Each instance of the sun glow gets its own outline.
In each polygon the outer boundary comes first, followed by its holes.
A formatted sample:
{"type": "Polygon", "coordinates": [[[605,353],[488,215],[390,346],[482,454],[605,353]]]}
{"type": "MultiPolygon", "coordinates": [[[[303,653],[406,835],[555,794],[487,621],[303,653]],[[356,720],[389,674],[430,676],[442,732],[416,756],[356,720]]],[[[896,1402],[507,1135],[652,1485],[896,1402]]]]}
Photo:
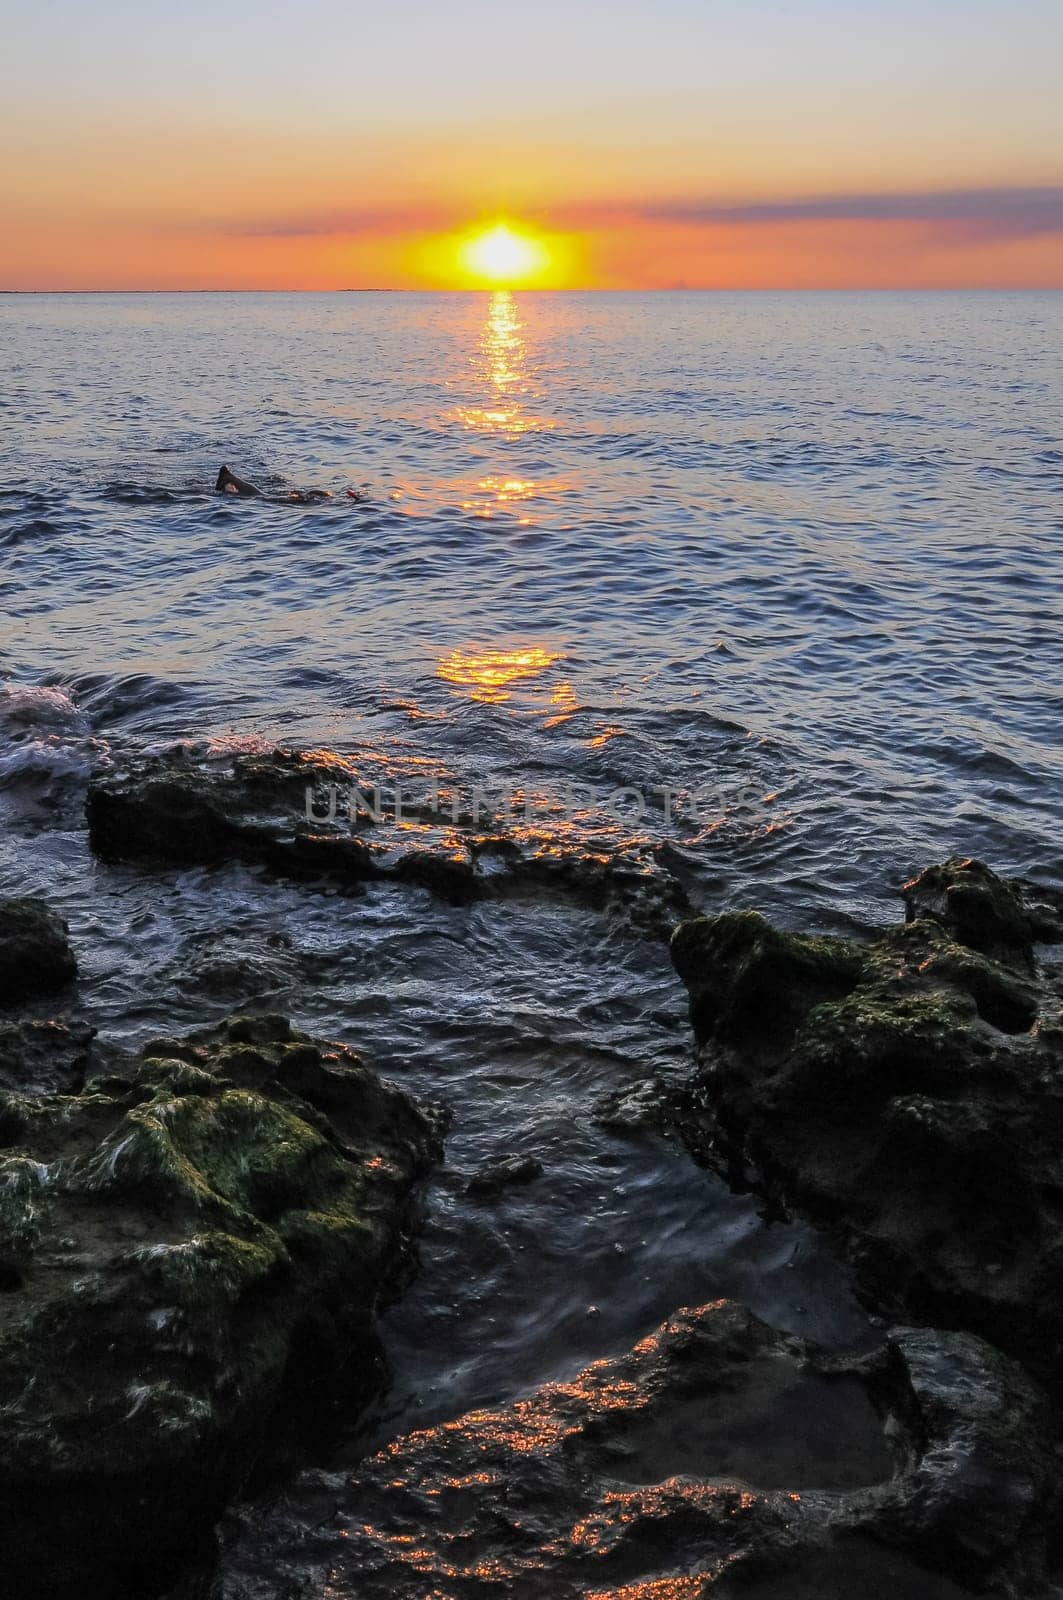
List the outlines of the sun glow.
{"type": "Polygon", "coordinates": [[[578,235],[546,232],[512,220],[498,219],[446,234],[420,238],[412,244],[406,262],[412,275],[430,285],[446,288],[485,288],[500,291],[525,288],[550,289],[574,287],[586,273],[584,240],[578,235]]]}
{"type": "Polygon", "coordinates": [[[550,265],[549,252],[543,243],[529,234],[517,231],[505,222],[500,223],[469,238],[459,249],[459,263],[463,271],[484,282],[498,286],[510,286],[529,282],[541,276],[550,265]]]}

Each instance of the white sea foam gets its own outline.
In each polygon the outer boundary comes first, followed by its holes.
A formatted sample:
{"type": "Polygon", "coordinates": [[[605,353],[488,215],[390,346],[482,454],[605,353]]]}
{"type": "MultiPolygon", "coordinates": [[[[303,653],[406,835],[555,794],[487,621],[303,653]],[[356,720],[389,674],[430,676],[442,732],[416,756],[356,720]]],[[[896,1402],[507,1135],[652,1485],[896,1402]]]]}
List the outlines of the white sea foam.
{"type": "Polygon", "coordinates": [[[180,752],[194,761],[220,761],[236,755],[267,755],[277,748],[277,740],[256,733],[240,734],[231,733],[192,739],[177,739],[169,738],[144,742],[141,752],[147,756],[171,755],[180,752]]]}
{"type": "Polygon", "coordinates": [[[49,781],[85,777],[107,756],[108,744],[92,734],[91,724],[70,691],[60,686],[8,684],[0,686],[0,788],[38,779],[49,781]]]}

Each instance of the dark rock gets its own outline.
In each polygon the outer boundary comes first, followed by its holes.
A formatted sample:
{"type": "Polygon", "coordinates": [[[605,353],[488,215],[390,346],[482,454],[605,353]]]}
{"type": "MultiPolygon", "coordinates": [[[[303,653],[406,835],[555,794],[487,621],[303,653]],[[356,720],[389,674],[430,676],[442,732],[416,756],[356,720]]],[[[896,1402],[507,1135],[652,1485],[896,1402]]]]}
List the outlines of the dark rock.
{"type": "Polygon", "coordinates": [[[909,920],[932,919],[945,928],[957,942],[1004,962],[1030,962],[1033,942],[1063,939],[1063,895],[1016,880],[1000,880],[985,864],[972,858],[954,857],[942,864],[928,867],[904,886],[903,895],[909,920]]]}
{"type": "Polygon", "coordinates": [[[1009,887],[1019,899],[1034,943],[1063,943],[1063,891],[1021,879],[1008,880],[1009,887]]]}
{"type": "Polygon", "coordinates": [[[550,893],[595,907],[618,906],[640,931],[666,937],[689,903],[681,886],[652,856],[630,857],[558,848],[556,838],[546,835],[539,841],[525,828],[520,838],[479,829],[474,818],[451,820],[435,813],[414,814],[418,842],[410,844],[410,827],[398,828],[385,817],[377,822],[364,812],[351,820],[330,790],[342,796],[353,783],[352,771],[339,759],[278,749],[261,755],[237,755],[214,761],[195,760],[182,749],[98,774],[89,785],[86,809],[92,846],[104,860],[206,865],[237,861],[261,863],[278,873],[307,878],[327,878],[346,891],[376,880],[419,886],[456,906],[487,898],[550,893]]]}
{"type": "Polygon", "coordinates": [[[0,1095],[0,1118],[10,1133],[0,1157],[0,1538],[8,1587],[21,1597],[148,1596],[174,1573],[250,1470],[269,1437],[291,1425],[298,1412],[323,1416],[337,1394],[354,1408],[382,1382],[373,1315],[410,1272],[415,1189],[438,1150],[438,1126],[342,1045],[319,1045],[276,1017],[253,1017],[190,1038],[156,1041],[137,1058],[109,1064],[94,1072],[80,1095],[0,1095]]]}
{"type": "Polygon", "coordinates": [[[67,923],[39,898],[0,899],[0,1005],[16,1004],[62,989],[76,977],[76,962],[69,945],[67,923]]]}
{"type": "Polygon", "coordinates": [[[89,786],[86,807],[92,846],[105,859],[112,861],[154,861],[178,864],[212,864],[240,860],[265,863],[297,875],[325,873],[341,881],[360,881],[375,874],[371,849],[350,827],[306,820],[306,788],[322,794],[329,784],[343,784],[348,774],[286,751],[266,755],[237,755],[225,762],[197,763],[180,748],[164,756],[143,759],[122,770],[101,773],[89,786]]]}
{"type": "Polygon", "coordinates": [[[902,1437],[907,1431],[906,1470],[883,1499],[875,1531],[932,1559],[936,1547],[949,1550],[945,1568],[978,1588],[996,1588],[993,1573],[1003,1554],[1008,1575],[999,1587],[1025,1596],[1038,1592],[1058,1502],[1058,1460],[1044,1395],[1019,1367],[976,1336],[921,1328],[892,1329],[888,1344],[901,1363],[911,1400],[906,1410],[906,1395],[896,1394],[894,1420],[902,1437]]]}
{"type": "Polygon", "coordinates": [[[471,1196],[483,1198],[495,1195],[508,1187],[528,1184],[543,1174],[543,1162],[532,1156],[515,1154],[507,1157],[498,1157],[487,1163],[475,1173],[467,1184],[466,1193],[471,1196]]]}
{"type": "Polygon", "coordinates": [[[728,1033],[784,1031],[812,1005],[839,997],[850,991],[862,965],[857,949],[839,940],[795,938],[776,929],[755,911],[740,911],[681,923],[671,937],[672,960],[691,997],[691,1019],[700,1038],[719,1026],[728,1033]]]}
{"type": "Polygon", "coordinates": [[[880,1309],[975,1329],[1047,1371],[1063,1346],[1063,1040],[1058,1000],[1032,966],[1030,902],[977,863],[953,862],[921,874],[905,892],[911,921],[866,946],[781,933],[751,911],[694,919],[675,931],[674,962],[689,991],[700,1062],[681,1125],[693,1152],[770,1194],[835,1227],[858,1263],[865,1290],[880,1309]]]}
{"type": "Polygon", "coordinates": [[[1043,1397],[1013,1364],[970,1335],[899,1330],[873,1355],[845,1361],[773,1332],[738,1305],[723,1302],[677,1313],[627,1355],[595,1364],[500,1411],[479,1411],[395,1441],[351,1476],[308,1473],[260,1519],[248,1513],[226,1556],[220,1590],[225,1600],[425,1600],[429,1595],[461,1600],[698,1600],[716,1593],[851,1599],[853,1593],[945,1600],[977,1589],[1026,1599],[1045,1594],[1043,1530],[1055,1502],[1055,1466],[1042,1427],[1043,1397]],[[897,1577],[904,1587],[874,1588],[897,1577]]]}
{"type": "MultiPolygon", "coordinates": [[[[0,1022],[0,1094],[75,1093],[82,1087],[90,1060],[90,1048],[95,1030],[84,1024],[49,1021],[25,1021],[21,1022],[0,1022]]],[[[0,1146],[4,1142],[0,1133],[0,1146]]]]}

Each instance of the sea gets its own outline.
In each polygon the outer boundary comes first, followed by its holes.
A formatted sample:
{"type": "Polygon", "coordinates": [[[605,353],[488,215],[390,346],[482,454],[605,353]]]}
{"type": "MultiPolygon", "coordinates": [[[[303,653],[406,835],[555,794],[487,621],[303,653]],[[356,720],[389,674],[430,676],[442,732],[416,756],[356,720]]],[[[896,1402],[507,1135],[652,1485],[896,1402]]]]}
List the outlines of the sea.
{"type": "Polygon", "coordinates": [[[612,1095],[682,1081],[693,1060],[684,998],[663,941],[561,896],[449,906],[418,888],[374,885],[358,900],[240,867],[151,869],[102,865],[89,850],[82,807],[92,773],[180,745],[206,760],[281,746],[342,754],[366,791],[436,789],[513,808],[544,847],[660,860],[702,912],[753,905],[785,926],[861,936],[899,918],[899,888],[919,867],[957,853],[1063,885],[1063,438],[1063,295],[1046,293],[500,293],[0,295],[0,894],[42,894],[68,919],[82,978],[64,1013],[87,1020],[113,1048],[209,1024],[237,1005],[284,1012],[313,1033],[348,1040],[388,1077],[452,1114],[446,1162],[429,1188],[419,1276],[381,1323],[392,1383],[384,1402],[326,1446],[340,1463],[400,1432],[517,1396],[631,1344],[677,1307],[735,1295],[776,1326],[843,1348],[876,1338],[844,1263],[802,1222],[780,1220],[655,1132],[605,1126],[597,1109],[612,1095]],[[512,1153],[541,1161],[542,1177],[487,1204],[465,1193],[470,1173],[512,1153]],[[202,952],[221,947],[248,994],[202,982],[202,952]],[[222,463],[266,492],[250,500],[213,492],[222,463]]]}

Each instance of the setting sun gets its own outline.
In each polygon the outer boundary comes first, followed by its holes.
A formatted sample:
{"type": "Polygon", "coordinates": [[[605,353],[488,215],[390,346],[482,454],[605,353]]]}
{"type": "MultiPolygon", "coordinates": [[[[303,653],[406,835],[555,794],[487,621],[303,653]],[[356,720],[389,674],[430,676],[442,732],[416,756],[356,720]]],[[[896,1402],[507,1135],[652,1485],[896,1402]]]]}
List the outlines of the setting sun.
{"type": "Polygon", "coordinates": [[[539,276],[549,264],[549,253],[542,243],[526,234],[516,231],[506,223],[498,223],[493,227],[470,238],[461,248],[459,258],[462,268],[472,276],[495,285],[513,285],[526,282],[539,276]]]}
{"type": "Polygon", "coordinates": [[[442,234],[422,236],[411,243],[404,263],[413,280],[435,288],[514,290],[523,288],[562,289],[578,286],[588,275],[589,265],[585,238],[579,234],[544,230],[522,222],[497,217],[442,234]]]}

